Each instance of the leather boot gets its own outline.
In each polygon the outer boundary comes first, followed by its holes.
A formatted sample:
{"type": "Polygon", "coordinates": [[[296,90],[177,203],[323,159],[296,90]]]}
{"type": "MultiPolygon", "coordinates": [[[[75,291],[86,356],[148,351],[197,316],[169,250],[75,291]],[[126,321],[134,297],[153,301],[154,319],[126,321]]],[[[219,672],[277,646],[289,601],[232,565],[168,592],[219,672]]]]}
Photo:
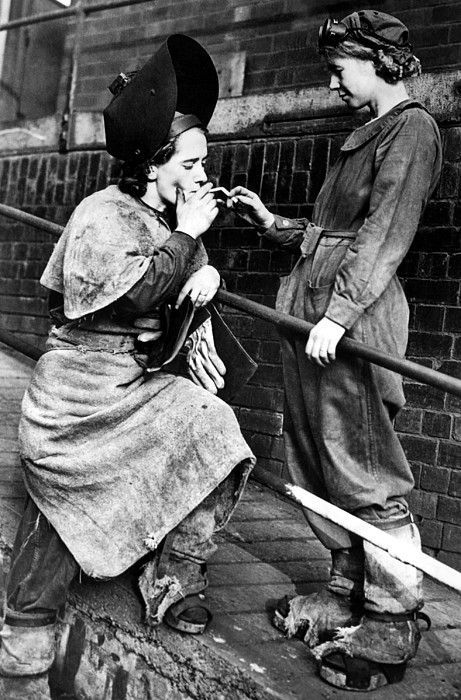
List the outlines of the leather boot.
{"type": "Polygon", "coordinates": [[[290,600],[286,598],[278,602],[273,618],[273,624],[288,637],[297,637],[301,639],[311,648],[330,638],[337,627],[347,627],[358,623],[362,613],[363,591],[363,550],[361,546],[356,546],[351,548],[332,550],[332,567],[330,573],[330,580],[325,589],[305,596],[296,596],[290,600]]]}
{"type": "MultiPolygon", "coordinates": [[[[338,629],[333,639],[316,647],[312,653],[319,662],[320,676],[334,686],[347,690],[372,690],[403,679],[408,661],[416,655],[421,636],[418,625],[418,619],[423,618],[429,623],[428,617],[418,612],[423,605],[421,571],[396,559],[383,550],[364,541],[365,565],[364,598],[364,615],[356,627],[338,629]]],[[[393,522],[394,530],[387,527],[388,533],[402,543],[420,548],[419,532],[415,524],[406,518],[393,522]]]]}
{"type": "Polygon", "coordinates": [[[211,614],[203,599],[203,592],[208,586],[206,563],[202,560],[196,559],[192,555],[186,556],[174,550],[170,549],[172,538],[167,536],[162,547],[155,556],[144,568],[139,579],[139,587],[146,606],[146,622],[151,626],[155,627],[164,621],[170,626],[181,631],[196,634],[202,633],[211,619],[211,614]]]}

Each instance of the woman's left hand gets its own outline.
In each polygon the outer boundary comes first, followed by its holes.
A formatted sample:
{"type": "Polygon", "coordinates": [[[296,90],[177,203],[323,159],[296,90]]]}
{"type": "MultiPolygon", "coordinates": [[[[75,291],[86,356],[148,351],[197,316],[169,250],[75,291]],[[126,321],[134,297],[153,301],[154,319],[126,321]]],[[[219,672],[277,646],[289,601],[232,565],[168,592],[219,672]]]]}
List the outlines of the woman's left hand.
{"type": "Polygon", "coordinates": [[[342,326],[324,316],[313,328],[310,333],[306,346],[305,351],[309,359],[314,362],[323,367],[333,362],[336,358],[336,348],[337,344],[344,334],[346,329],[342,326]]]}
{"type": "Polygon", "coordinates": [[[179,294],[175,305],[177,309],[181,304],[186,295],[190,295],[195,308],[202,307],[212,300],[220,286],[220,275],[218,271],[210,265],[206,265],[201,268],[192,274],[183,286],[179,294]]]}

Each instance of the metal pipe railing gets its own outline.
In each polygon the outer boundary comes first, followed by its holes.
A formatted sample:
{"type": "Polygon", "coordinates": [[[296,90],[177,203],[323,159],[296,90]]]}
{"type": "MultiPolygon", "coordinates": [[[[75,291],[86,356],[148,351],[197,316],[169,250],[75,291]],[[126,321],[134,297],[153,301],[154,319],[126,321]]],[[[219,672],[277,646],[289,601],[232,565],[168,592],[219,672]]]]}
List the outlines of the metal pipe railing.
{"type": "MultiPolygon", "coordinates": [[[[338,345],[337,353],[358,357],[412,379],[435,387],[445,392],[461,397],[461,380],[402,358],[395,357],[372,347],[349,338],[342,338],[338,345]]],[[[306,337],[312,328],[313,324],[289,315],[282,313],[263,305],[223,290],[219,290],[216,296],[218,300],[227,305],[269,322],[276,326],[283,333],[287,332],[306,337]]],[[[59,225],[9,206],[0,204],[0,214],[58,236],[62,233],[63,227],[59,225]]]]}
{"type": "Polygon", "coordinates": [[[110,1],[106,0],[99,2],[93,2],[92,4],[84,5],[80,7],[76,6],[50,12],[40,13],[26,17],[16,19],[0,25],[0,31],[12,29],[39,23],[47,21],[51,21],[65,17],[69,17],[77,14],[80,10],[87,14],[105,10],[110,10],[129,5],[133,5],[151,1],[153,0],[116,0],[110,1]]]}
{"type": "MultiPolygon", "coordinates": [[[[358,341],[344,337],[339,342],[337,348],[337,355],[348,355],[358,357],[412,379],[435,387],[441,390],[461,397],[461,380],[408,360],[390,355],[358,341]]],[[[277,311],[263,305],[220,289],[217,294],[217,299],[223,303],[269,322],[276,326],[283,333],[289,333],[306,337],[314,325],[306,321],[277,311]]]]}

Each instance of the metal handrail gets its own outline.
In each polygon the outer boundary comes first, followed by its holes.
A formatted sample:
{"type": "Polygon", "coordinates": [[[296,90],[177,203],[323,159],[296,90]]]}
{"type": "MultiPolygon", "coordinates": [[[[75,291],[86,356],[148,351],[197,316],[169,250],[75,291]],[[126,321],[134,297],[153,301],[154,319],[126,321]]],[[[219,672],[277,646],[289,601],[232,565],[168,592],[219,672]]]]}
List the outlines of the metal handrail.
{"type": "MultiPolygon", "coordinates": [[[[338,345],[338,355],[348,355],[358,357],[407,377],[431,386],[448,393],[461,397],[461,380],[408,360],[390,355],[358,341],[348,338],[342,338],[338,345]]],[[[314,325],[298,318],[282,313],[263,305],[223,290],[218,290],[216,298],[226,305],[267,321],[273,324],[283,333],[289,332],[296,335],[307,336],[314,325]]],[[[48,232],[55,236],[59,236],[62,232],[64,227],[10,206],[0,203],[0,214],[48,232]]]]}
{"type": "Polygon", "coordinates": [[[114,0],[111,2],[106,0],[89,5],[75,6],[50,12],[40,13],[10,21],[6,23],[0,24],[0,31],[12,29],[39,23],[46,21],[50,21],[78,14],[80,11],[86,14],[90,14],[99,11],[107,10],[125,6],[139,4],[153,0],[114,0]]]}

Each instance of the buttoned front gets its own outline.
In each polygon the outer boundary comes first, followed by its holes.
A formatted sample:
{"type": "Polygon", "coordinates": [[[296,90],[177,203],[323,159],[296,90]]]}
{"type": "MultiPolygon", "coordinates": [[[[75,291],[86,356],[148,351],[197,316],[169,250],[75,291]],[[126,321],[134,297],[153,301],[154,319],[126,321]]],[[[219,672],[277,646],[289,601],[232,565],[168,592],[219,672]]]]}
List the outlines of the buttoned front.
{"type": "MultiPolygon", "coordinates": [[[[290,220],[278,216],[265,234],[285,248],[300,250],[301,256],[290,275],[282,279],[276,303],[279,310],[316,323],[325,316],[346,328],[346,335],[398,356],[405,354],[408,330],[408,305],[396,273],[413,240],[422,211],[439,177],[441,165],[441,148],[439,132],[433,118],[417,103],[406,99],[384,115],[355,130],[344,143],[337,162],[331,167],[315,203],[311,222],[302,219],[290,220]]],[[[284,429],[287,464],[292,478],[299,484],[349,511],[365,518],[369,509],[378,508],[383,518],[401,515],[407,508],[405,498],[413,486],[412,473],[393,427],[393,419],[405,402],[401,377],[389,371],[354,358],[339,358],[331,365],[323,368],[308,361],[304,351],[305,341],[287,336],[281,339],[286,401],[284,429]]],[[[333,548],[351,546],[349,534],[315,516],[308,516],[316,533],[326,546],[333,548]]]]}

